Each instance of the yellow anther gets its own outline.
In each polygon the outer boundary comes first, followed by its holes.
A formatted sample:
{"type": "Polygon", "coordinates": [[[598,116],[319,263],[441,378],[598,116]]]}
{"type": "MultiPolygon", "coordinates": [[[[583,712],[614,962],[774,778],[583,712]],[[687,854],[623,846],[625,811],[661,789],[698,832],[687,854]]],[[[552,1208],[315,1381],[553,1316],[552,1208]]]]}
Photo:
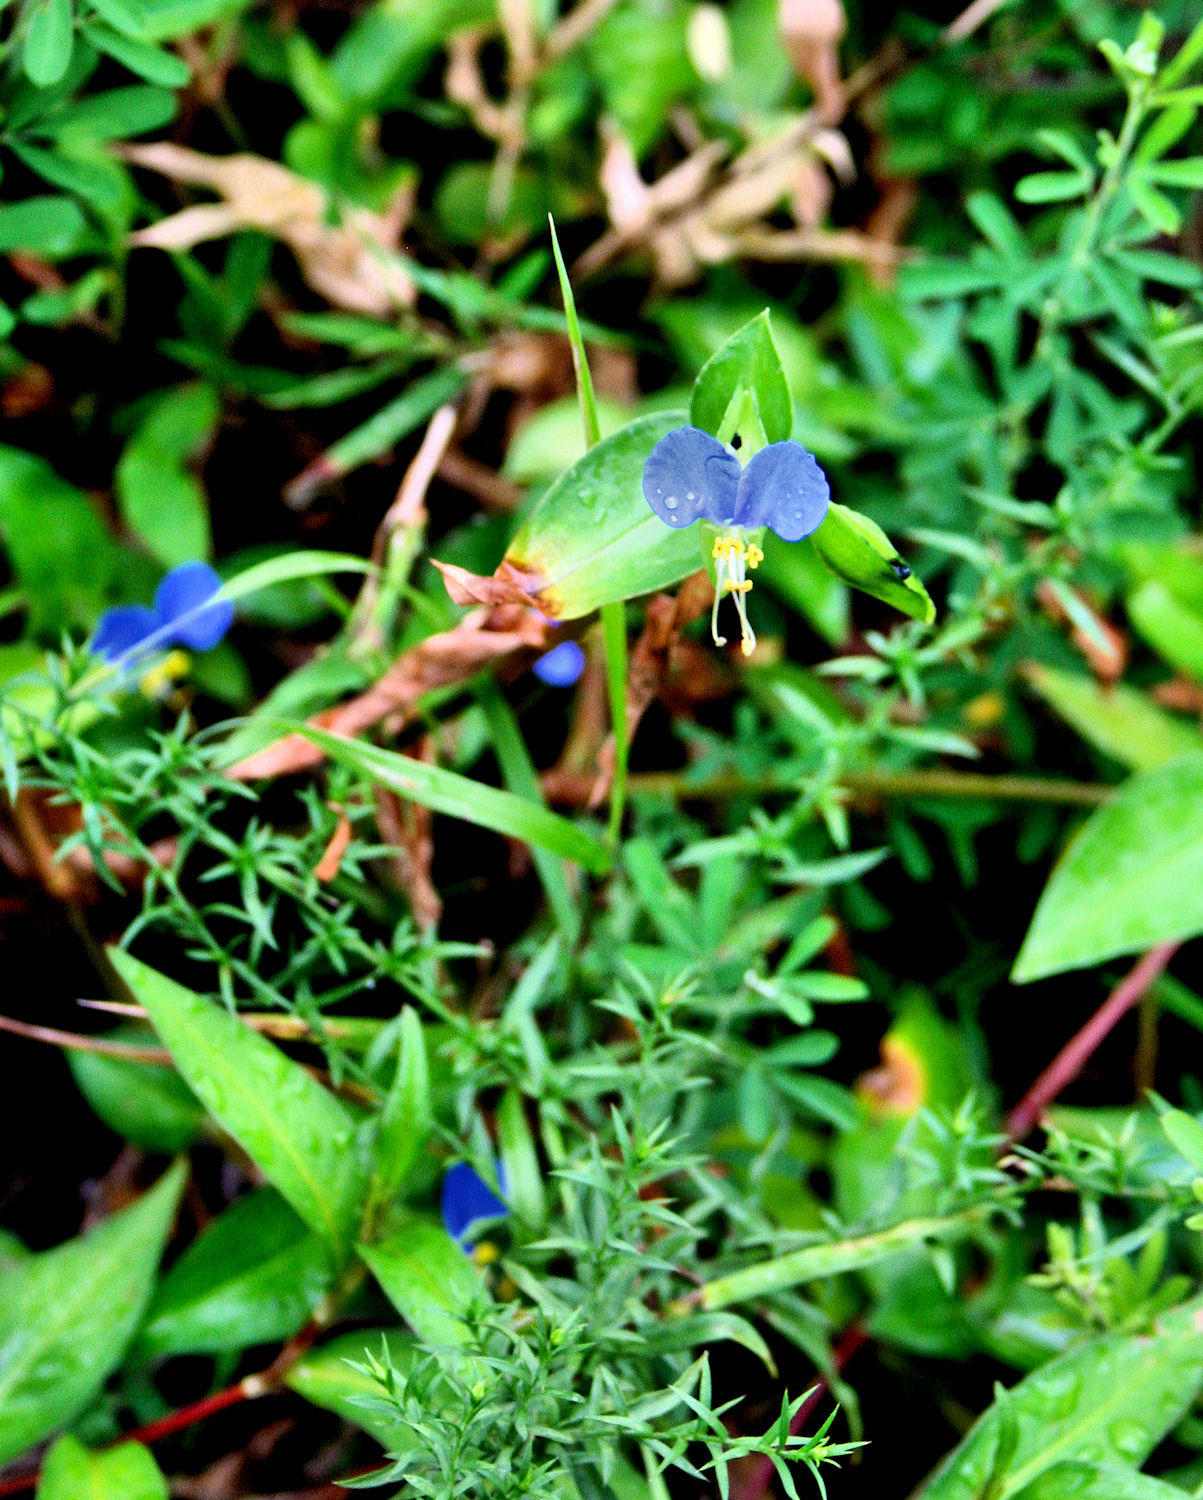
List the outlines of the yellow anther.
{"type": "Polygon", "coordinates": [[[754,543],[747,546],[746,557],[746,563],[749,569],[755,569],[764,558],[764,554],[761,548],[754,543]]]}
{"type": "Polygon", "coordinates": [[[480,1241],[473,1249],[471,1253],[471,1259],[477,1266],[482,1267],[492,1263],[499,1258],[499,1252],[496,1246],[487,1241],[480,1241]]]}
{"type": "Polygon", "coordinates": [[[731,594],[744,594],[750,591],[753,585],[751,580],[746,579],[741,581],[727,580],[725,584],[726,591],[731,594]]]}

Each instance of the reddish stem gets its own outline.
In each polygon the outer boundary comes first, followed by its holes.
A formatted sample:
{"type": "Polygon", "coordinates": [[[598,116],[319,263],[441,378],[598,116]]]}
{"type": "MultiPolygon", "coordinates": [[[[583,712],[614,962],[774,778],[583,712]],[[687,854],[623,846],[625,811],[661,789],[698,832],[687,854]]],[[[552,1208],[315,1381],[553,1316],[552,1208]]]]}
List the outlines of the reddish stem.
{"type": "Polygon", "coordinates": [[[241,1403],[251,1398],[252,1392],[247,1389],[248,1382],[242,1381],[237,1384],[169,1414],[161,1419],[124,1433],[118,1441],[149,1444],[178,1432],[224,1409],[241,1403]]]}
{"type": "Polygon", "coordinates": [[[1158,945],[1143,956],[1078,1032],[1069,1040],[1035,1081],[1007,1117],[1006,1130],[1012,1142],[1024,1138],[1063,1090],[1077,1078],[1093,1054],[1123,1016],[1136,1005],[1172,959],[1180,944],[1172,942],[1158,945]]]}
{"type": "MultiPolygon", "coordinates": [[[[776,1472],[773,1462],[767,1455],[758,1454],[747,1465],[742,1482],[732,1487],[732,1500],[762,1500],[768,1493],[776,1472]]],[[[832,1352],[832,1362],[836,1372],[841,1372],[869,1337],[859,1324],[853,1324],[843,1334],[832,1352]]],[[[820,1374],[813,1389],[791,1419],[789,1432],[795,1436],[800,1434],[829,1390],[826,1378],[820,1374]]]]}

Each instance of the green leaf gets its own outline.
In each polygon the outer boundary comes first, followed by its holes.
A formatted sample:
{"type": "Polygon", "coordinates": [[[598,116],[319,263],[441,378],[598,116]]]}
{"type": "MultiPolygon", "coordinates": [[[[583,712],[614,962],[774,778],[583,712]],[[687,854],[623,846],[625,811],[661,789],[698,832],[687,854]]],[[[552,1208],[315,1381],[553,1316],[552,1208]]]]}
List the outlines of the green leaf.
{"type": "Polygon", "coordinates": [[[1120,683],[1102,687],[1093,677],[1034,664],[1026,670],[1025,677],[1045,701],[1089,743],[1122,764],[1139,771],[1191,754],[1203,752],[1203,738],[1192,724],[1159,708],[1144,693],[1120,683]]]}
{"type": "Polygon", "coordinates": [[[424,1032],[419,1016],[411,1005],[401,1011],[398,1028],[399,1044],[396,1072],[378,1119],[374,1151],[373,1198],[384,1204],[390,1203],[398,1193],[429,1136],[432,1120],[428,1062],[424,1032]]]}
{"type": "Polygon", "coordinates": [[[1126,1468],[1075,1463],[1055,1464],[1015,1496],[1015,1500],[1078,1500],[1183,1500],[1183,1491],[1175,1486],[1126,1468]]]}
{"type": "Polygon", "coordinates": [[[144,1312],[186,1175],[184,1164],[177,1164],[131,1206],[106,1220],[88,1234],[49,1251],[28,1257],[6,1272],[0,1308],[0,1463],[4,1463],[70,1422],[90,1403],[119,1362],[144,1312]]]}
{"type": "Polygon", "coordinates": [[[64,76],[70,64],[73,47],[73,16],[71,0],[39,0],[30,13],[21,63],[27,76],[37,87],[50,87],[64,76]]]}
{"type": "Polygon", "coordinates": [[[1142,584],[1129,595],[1126,601],[1127,612],[1135,629],[1169,664],[1199,682],[1203,682],[1203,611],[1193,602],[1187,602],[1178,597],[1163,580],[1151,580],[1142,584]]]}
{"type": "Polygon", "coordinates": [[[168,1483],[150,1451],[141,1444],[130,1442],[99,1452],[90,1451],[73,1436],[64,1435],[50,1450],[43,1464],[35,1500],[168,1500],[168,1483]]]}
{"type": "MultiPolygon", "coordinates": [[[[138,33],[144,40],[160,42],[195,32],[221,21],[236,17],[250,8],[253,0],[139,0],[139,9],[143,14],[138,33]]],[[[112,8],[114,0],[107,0],[106,5],[97,7],[113,25],[117,25],[112,8]]]]}
{"type": "Polygon", "coordinates": [[[965,1214],[943,1217],[926,1217],[907,1220],[880,1231],[842,1241],[815,1244],[736,1271],[706,1283],[701,1290],[701,1305],[712,1310],[756,1299],[778,1291],[845,1272],[859,1270],[930,1241],[962,1236],[968,1232],[969,1220],[965,1214]]]}
{"type": "Polygon", "coordinates": [[[1203,1124],[1184,1111],[1172,1109],[1164,1112],[1160,1117],[1159,1123],[1169,1142],[1181,1156],[1199,1171],[1203,1173],[1203,1124]]]}
{"type": "Polygon", "coordinates": [[[469,1338],[469,1331],[461,1317],[469,1306],[487,1299],[488,1294],[475,1267],[463,1249],[436,1221],[408,1211],[395,1218],[390,1236],[377,1245],[360,1245],[360,1254],[394,1307],[422,1339],[435,1346],[460,1346],[469,1338]]]}
{"type": "Polygon", "coordinates": [[[553,619],[576,619],[612,602],[633,598],[670,586],[701,567],[700,543],[695,528],[671,529],[653,514],[642,493],[642,471],[650,451],[664,435],[688,422],[686,413],[673,411],[637,419],[591,449],[547,490],[513,538],[499,573],[515,581],[536,608],[553,619]]]}
{"type": "Polygon", "coordinates": [[[368,1356],[387,1359],[395,1367],[405,1372],[412,1360],[414,1346],[411,1334],[398,1329],[375,1329],[344,1334],[303,1355],[287,1372],[284,1383],[305,1400],[331,1411],[377,1438],[387,1449],[398,1444],[399,1437],[408,1435],[396,1416],[378,1408],[384,1395],[379,1383],[354,1365],[364,1365],[368,1356]]]}
{"type": "Polygon", "coordinates": [[[38,133],[55,137],[64,135],[85,136],[100,140],[126,138],[157,130],[168,124],[175,114],[176,100],[169,90],[150,85],[136,85],[88,95],[38,122],[38,133]]]}
{"type": "Polygon", "coordinates": [[[773,339],[769,312],[767,308],[735,333],[706,363],[698,374],[690,401],[690,423],[706,432],[717,433],[737,392],[742,388],[749,390],[754,397],[766,438],[771,443],[788,439],[793,429],[793,403],[781,359],[773,339]]]}
{"type": "MultiPolygon", "coordinates": [[[[1042,1366],[990,1406],[919,1493],[916,1500],[979,1500],[989,1479],[1005,1426],[1010,1423],[1017,1440],[988,1493],[997,1500],[1019,1495],[1038,1478],[1062,1463],[1123,1467],[1139,1466],[1192,1404],[1203,1382],[1203,1336],[1189,1316],[1167,1320],[1169,1330],[1151,1337],[1109,1335],[1073,1349],[1042,1366]]],[[[1077,1492],[1060,1489],[1058,1496],[1077,1492]]]]}
{"type": "Polygon", "coordinates": [[[592,835],[546,807],[434,765],[357,740],[345,739],[301,723],[282,723],[278,728],[302,734],[319,745],[330,758],[358,771],[376,783],[438,812],[524,841],[568,858],[594,873],[603,873],[610,867],[610,856],[604,845],[592,835]]]}
{"type": "MultiPolygon", "coordinates": [[[[172,1067],[86,1051],[74,1050],[67,1052],[67,1061],[78,1088],[99,1118],[124,1139],[151,1151],[173,1154],[185,1150],[200,1134],[205,1118],[203,1107],[172,1067]]],[[[153,1038],[141,1027],[123,1026],[105,1034],[105,1040],[144,1046],[153,1038]]]]}
{"type": "Polygon", "coordinates": [[[117,972],[146,1012],[187,1082],[217,1121],[243,1148],[298,1213],[336,1252],[347,1251],[356,1233],[362,1190],[362,1175],[356,1147],[355,1121],[342,1104],[301,1066],[227,1010],[171,980],[121,950],[109,953],[117,972]]]}
{"type": "Polygon", "coordinates": [[[497,1110],[498,1138],[506,1188],[506,1197],[518,1218],[525,1224],[540,1229],[546,1221],[546,1207],[542,1175],[536,1146],[525,1111],[522,1094],[512,1087],[503,1096],[497,1110]]]}
{"type": "Polygon", "coordinates": [[[68,198],[56,196],[35,196],[0,207],[0,253],[22,250],[58,257],[72,252],[87,226],[79,207],[68,198]]]}
{"type": "Polygon", "coordinates": [[[330,1287],[334,1267],[326,1245],[272,1188],[261,1188],[241,1198],[212,1221],[172,1267],[155,1292],[134,1351],[142,1357],[239,1351],[250,1345],[287,1339],[302,1327],[330,1287]]]}
{"type": "Polygon", "coordinates": [[[908,615],[925,623],[935,620],[935,607],[921,581],[902,560],[886,534],[875,522],[857,511],[833,502],[811,541],[823,563],[838,578],[856,588],[886,602],[908,615]]]}
{"type": "Polygon", "coordinates": [[[111,57],[148,82],[170,88],[182,88],[187,86],[191,76],[190,68],[181,58],[151,43],[106,27],[92,26],[87,29],[87,39],[101,52],[111,57]]]}
{"type": "Polygon", "coordinates": [[[1203,188],[1203,156],[1159,162],[1145,169],[1149,178],[1162,186],[1181,187],[1195,190],[1203,188]]]}
{"type": "Polygon", "coordinates": [[[220,407],[212,388],[202,384],[182,386],[159,397],[123,452],[114,477],[123,519],[156,559],[168,568],[189,560],[209,558],[211,550],[208,506],[204,488],[186,466],[208,444],[219,417],[220,407]]]}
{"type": "Polygon", "coordinates": [[[1056,171],[1035,173],[1024,177],[1017,183],[1014,192],[1017,201],[1029,204],[1039,204],[1065,201],[1086,196],[1093,188],[1093,175],[1085,172],[1068,172],[1056,171]]]}
{"type": "Polygon", "coordinates": [[[1012,975],[1013,982],[1022,983],[1203,932],[1203,756],[1193,756],[1132,776],[1113,799],[1091,815],[1064,853],[1041,897],[1012,975]]]}

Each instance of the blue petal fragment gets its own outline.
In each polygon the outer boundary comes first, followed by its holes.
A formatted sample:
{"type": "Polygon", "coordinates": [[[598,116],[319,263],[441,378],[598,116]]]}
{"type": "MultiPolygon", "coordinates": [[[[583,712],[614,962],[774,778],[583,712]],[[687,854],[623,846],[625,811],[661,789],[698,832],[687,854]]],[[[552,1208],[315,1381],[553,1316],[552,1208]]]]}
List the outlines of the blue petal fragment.
{"type": "Polygon", "coordinates": [[[535,676],[550,686],[564,688],[572,686],[581,676],[585,663],[584,651],[576,641],[569,640],[560,643],[533,663],[532,670],[535,676]]]}
{"type": "Polygon", "coordinates": [[[670,432],[655,445],[645,464],[642,479],[643,493],[653,512],[670,527],[682,529],[703,517],[719,524],[729,524],[733,519],[741,471],[738,459],[711,435],[695,427],[686,426],[670,432]]]}
{"type": "Polygon", "coordinates": [[[441,1211],[444,1225],[449,1235],[463,1245],[469,1244],[468,1233],[474,1224],[481,1220],[508,1216],[508,1208],[470,1164],[462,1162],[454,1165],[444,1175],[441,1193],[441,1211]]]}
{"type": "Polygon", "coordinates": [[[140,645],[159,629],[160,621],[154,610],[138,605],[112,607],[101,614],[89,645],[92,652],[109,662],[115,661],[140,645]]]}
{"type": "Polygon", "coordinates": [[[813,533],[826,517],[830,501],[830,489],[826,476],[811,453],[794,439],[768,445],[754,455],[740,476],[734,523],[745,530],[768,526],[785,542],[797,541],[813,533]]]}
{"type": "Polygon", "coordinates": [[[155,596],[155,610],[161,626],[170,630],[171,641],[197,651],[212,649],[224,636],[235,619],[233,605],[225,600],[206,608],[201,608],[222,586],[221,579],[211,567],[201,561],[191,561],[174,567],[163,579],[155,596]]]}

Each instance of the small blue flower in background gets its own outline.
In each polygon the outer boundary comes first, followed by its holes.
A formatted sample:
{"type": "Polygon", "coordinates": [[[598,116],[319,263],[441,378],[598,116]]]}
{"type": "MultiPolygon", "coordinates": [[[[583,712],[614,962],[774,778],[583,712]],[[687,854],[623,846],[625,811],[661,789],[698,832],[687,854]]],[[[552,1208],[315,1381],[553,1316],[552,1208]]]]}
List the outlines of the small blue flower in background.
{"type": "MultiPolygon", "coordinates": [[[[482,1220],[508,1216],[510,1210],[471,1165],[462,1161],[449,1168],[443,1178],[441,1197],[441,1212],[446,1231],[467,1251],[471,1250],[470,1231],[475,1224],[482,1220]]],[[[503,1191],[505,1186],[503,1169],[499,1169],[498,1179],[503,1191]]]]}
{"type": "Polygon", "coordinates": [[[152,609],[139,605],[119,606],[103,611],[89,645],[93,653],[110,662],[141,652],[181,646],[194,651],[206,651],[217,645],[230,628],[234,618],[233,604],[223,600],[206,607],[206,602],[222,588],[221,580],[213,569],[201,561],[191,561],[174,567],[160,582],[152,609]]]}
{"type": "Polygon", "coordinates": [[[569,687],[576,683],[582,673],[585,663],[585,653],[576,641],[566,640],[557,645],[538,659],[531,669],[536,677],[552,687],[569,687]]]}
{"type": "Polygon", "coordinates": [[[753,585],[747,574],[763,560],[763,550],[747,533],[770,529],[785,542],[797,541],[815,532],[826,516],[831,499],[828,481],[811,452],[793,439],[771,444],[756,452],[744,468],[733,450],[701,429],[689,425],[669,432],[653,449],[643,468],[643,494],[654,513],[666,524],[678,530],[702,519],[725,530],[712,544],[717,584],[711,631],[717,645],[726,644],[717,632],[717,609],[725,593],[733,596],[740,617],[742,651],[750,655],[756,638],[747,619],[745,597],[753,585]]]}

